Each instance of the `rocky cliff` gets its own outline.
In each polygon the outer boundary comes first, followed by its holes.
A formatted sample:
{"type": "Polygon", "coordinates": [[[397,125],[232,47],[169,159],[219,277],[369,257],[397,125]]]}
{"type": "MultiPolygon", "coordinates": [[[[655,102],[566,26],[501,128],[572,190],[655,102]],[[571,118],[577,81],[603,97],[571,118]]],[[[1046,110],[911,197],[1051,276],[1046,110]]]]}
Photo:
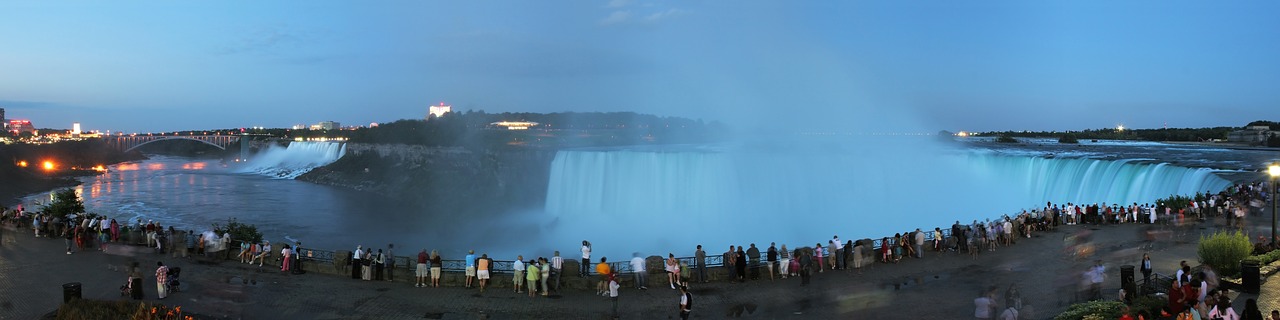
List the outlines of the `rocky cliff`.
{"type": "Polygon", "coordinates": [[[352,143],[347,145],[346,155],[332,164],[318,168],[297,178],[300,180],[367,191],[405,201],[409,205],[422,206],[434,211],[470,214],[505,212],[514,209],[541,208],[545,197],[550,164],[556,154],[554,150],[523,148],[476,150],[453,147],[432,147],[396,144],[362,144],[352,143]]]}

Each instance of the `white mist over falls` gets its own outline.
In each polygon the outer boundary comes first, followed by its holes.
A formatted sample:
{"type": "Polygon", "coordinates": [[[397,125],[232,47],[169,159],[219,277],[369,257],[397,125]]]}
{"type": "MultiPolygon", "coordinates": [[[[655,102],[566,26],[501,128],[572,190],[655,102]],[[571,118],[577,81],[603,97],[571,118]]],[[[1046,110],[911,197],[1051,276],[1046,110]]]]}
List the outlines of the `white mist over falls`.
{"type": "Polygon", "coordinates": [[[750,244],[765,247],[772,241],[794,247],[824,243],[835,234],[844,239],[878,238],[921,228],[946,227],[957,221],[985,220],[1044,206],[1046,202],[1127,204],[1151,202],[1170,195],[1222,190],[1232,183],[1203,168],[1186,168],[1151,161],[1011,156],[960,148],[941,147],[924,141],[857,141],[849,143],[793,143],[763,147],[648,147],[559,151],[552,164],[545,211],[555,222],[545,233],[578,239],[554,239],[554,243],[590,240],[601,250],[652,250],[644,254],[662,254],[671,250],[687,256],[698,243],[716,252],[731,244],[750,244]]]}
{"type": "Polygon", "coordinates": [[[315,168],[335,162],[345,154],[346,148],[345,143],[333,142],[296,142],[290,142],[286,147],[272,145],[247,160],[247,164],[238,170],[243,173],[255,173],[283,179],[293,179],[315,168]]]}

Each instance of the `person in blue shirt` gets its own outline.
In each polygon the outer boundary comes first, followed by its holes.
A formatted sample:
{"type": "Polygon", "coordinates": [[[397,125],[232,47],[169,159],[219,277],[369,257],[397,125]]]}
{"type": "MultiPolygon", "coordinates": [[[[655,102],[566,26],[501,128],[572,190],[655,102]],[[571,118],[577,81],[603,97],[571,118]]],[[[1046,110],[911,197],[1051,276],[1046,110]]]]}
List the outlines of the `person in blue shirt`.
{"type": "Polygon", "coordinates": [[[466,287],[471,288],[474,279],[476,275],[476,257],[474,254],[474,250],[469,250],[468,254],[465,257],[466,273],[466,287]]]}

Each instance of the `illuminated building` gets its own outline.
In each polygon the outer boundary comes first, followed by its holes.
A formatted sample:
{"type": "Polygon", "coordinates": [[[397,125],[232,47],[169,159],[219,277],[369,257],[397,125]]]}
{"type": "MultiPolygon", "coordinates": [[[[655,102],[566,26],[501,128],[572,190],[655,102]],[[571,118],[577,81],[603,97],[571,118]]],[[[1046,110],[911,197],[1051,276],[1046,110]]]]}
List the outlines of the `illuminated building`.
{"type": "Polygon", "coordinates": [[[336,130],[341,128],[340,123],[333,121],[322,121],[318,123],[310,126],[310,130],[336,130]]]}
{"type": "Polygon", "coordinates": [[[8,130],[16,134],[27,133],[35,134],[35,128],[29,120],[9,120],[8,125],[9,123],[8,130]]]}
{"type": "Polygon", "coordinates": [[[7,129],[7,122],[5,119],[5,112],[4,108],[0,108],[0,126],[6,127],[7,129]]]}
{"type": "Polygon", "coordinates": [[[429,107],[429,112],[427,118],[430,118],[431,116],[440,117],[446,113],[451,112],[451,105],[446,105],[442,102],[438,105],[433,105],[429,107]]]}
{"type": "Polygon", "coordinates": [[[73,128],[71,133],[73,136],[77,136],[81,134],[81,125],[79,122],[75,122],[74,124],[73,122],[73,128]]]}
{"type": "Polygon", "coordinates": [[[540,124],[536,122],[520,121],[502,121],[500,122],[495,122],[490,124],[497,127],[502,127],[511,130],[525,130],[540,124]]]}

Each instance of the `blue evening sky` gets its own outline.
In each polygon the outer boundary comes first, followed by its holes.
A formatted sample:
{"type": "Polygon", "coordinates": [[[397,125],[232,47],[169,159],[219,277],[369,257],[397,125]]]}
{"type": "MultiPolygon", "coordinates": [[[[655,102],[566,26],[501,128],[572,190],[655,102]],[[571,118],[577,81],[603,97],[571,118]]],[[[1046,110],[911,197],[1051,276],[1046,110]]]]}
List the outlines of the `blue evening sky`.
{"type": "Polygon", "coordinates": [[[627,111],[717,120],[754,129],[764,125],[844,131],[1057,130],[1110,127],[1120,123],[1133,128],[1235,126],[1257,119],[1280,120],[1275,110],[1280,98],[1280,1],[688,1],[607,0],[584,1],[0,1],[0,104],[10,118],[29,118],[39,127],[67,128],[79,121],[88,129],[139,132],[255,126],[280,127],[331,120],[351,125],[424,117],[428,104],[447,102],[459,110],[475,109],[493,112],[627,111]]]}

